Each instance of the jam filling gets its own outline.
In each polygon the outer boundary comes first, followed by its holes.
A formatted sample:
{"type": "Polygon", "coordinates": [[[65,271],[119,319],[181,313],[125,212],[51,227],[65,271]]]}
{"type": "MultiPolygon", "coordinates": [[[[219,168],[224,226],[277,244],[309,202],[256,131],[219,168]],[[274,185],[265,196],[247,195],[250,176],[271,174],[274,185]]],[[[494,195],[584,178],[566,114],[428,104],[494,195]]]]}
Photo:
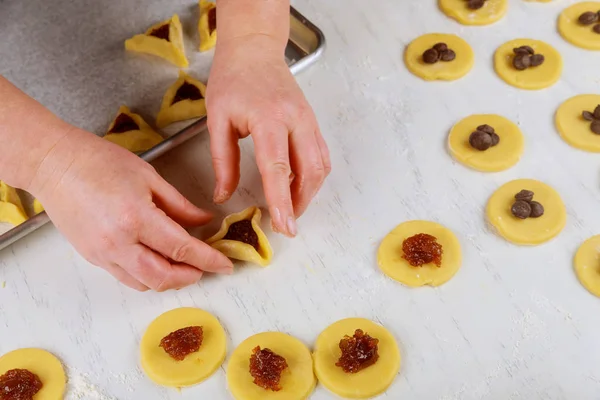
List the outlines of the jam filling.
{"type": "Polygon", "coordinates": [[[161,39],[168,41],[170,41],[170,28],[168,24],[165,24],[151,31],[149,35],[161,39]]]}
{"type": "Polygon", "coordinates": [[[420,267],[426,264],[433,263],[439,267],[441,266],[443,250],[441,245],[437,242],[437,238],[431,235],[420,233],[404,240],[402,247],[404,253],[403,258],[409,262],[409,264],[415,267],[420,267]]]}
{"type": "Polygon", "coordinates": [[[347,373],[356,373],[376,363],[379,357],[378,350],[378,346],[379,340],[371,337],[360,329],[357,329],[352,337],[346,335],[339,343],[339,348],[343,352],[336,366],[340,367],[347,373]]]}
{"type": "Polygon", "coordinates": [[[163,348],[170,357],[178,361],[184,360],[188,355],[198,351],[199,350],[203,340],[203,328],[199,326],[192,326],[180,329],[171,333],[162,339],[159,346],[163,348]]]}
{"type": "Polygon", "coordinates": [[[174,98],[171,104],[174,104],[184,100],[198,100],[203,98],[200,89],[196,86],[185,81],[179,88],[176,93],[174,98]]]}
{"type": "Polygon", "coordinates": [[[135,130],[139,130],[138,124],[129,116],[125,114],[119,114],[115,121],[115,122],[109,133],[122,133],[135,130]]]}
{"type": "Polygon", "coordinates": [[[42,389],[43,385],[38,376],[31,372],[25,369],[13,369],[6,372],[4,375],[0,376],[0,400],[32,400],[35,395],[42,389]]]}
{"type": "Polygon", "coordinates": [[[209,33],[211,34],[216,30],[217,26],[217,15],[216,8],[213,8],[208,11],[208,25],[209,33]]]}
{"type": "Polygon", "coordinates": [[[280,391],[282,388],[280,384],[281,374],[288,366],[285,358],[275,353],[268,348],[262,349],[259,346],[253,349],[253,353],[250,358],[250,374],[254,379],[253,383],[266,390],[276,391],[280,391]]]}
{"type": "Polygon", "coordinates": [[[229,240],[233,240],[242,242],[248,244],[252,246],[257,250],[259,249],[259,241],[257,233],[253,230],[252,224],[250,220],[243,220],[238,222],[231,224],[226,235],[225,235],[224,239],[229,240]]]}

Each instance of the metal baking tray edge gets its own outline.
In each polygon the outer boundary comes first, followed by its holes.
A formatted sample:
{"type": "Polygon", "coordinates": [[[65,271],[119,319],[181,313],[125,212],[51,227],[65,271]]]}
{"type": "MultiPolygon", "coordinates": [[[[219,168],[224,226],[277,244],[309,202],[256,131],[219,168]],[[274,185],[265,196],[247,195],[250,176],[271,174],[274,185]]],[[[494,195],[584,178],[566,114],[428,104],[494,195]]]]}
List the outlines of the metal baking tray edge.
{"type": "MultiPolygon", "coordinates": [[[[311,65],[321,56],[325,48],[325,37],[322,31],[293,7],[290,7],[290,37],[286,51],[286,59],[291,71],[294,75],[311,65]]],[[[140,155],[145,161],[150,162],[206,130],[207,125],[206,116],[197,121],[166,139],[156,146],[140,155]]],[[[0,250],[10,245],[51,221],[45,211],[34,216],[0,236],[0,250]]]]}

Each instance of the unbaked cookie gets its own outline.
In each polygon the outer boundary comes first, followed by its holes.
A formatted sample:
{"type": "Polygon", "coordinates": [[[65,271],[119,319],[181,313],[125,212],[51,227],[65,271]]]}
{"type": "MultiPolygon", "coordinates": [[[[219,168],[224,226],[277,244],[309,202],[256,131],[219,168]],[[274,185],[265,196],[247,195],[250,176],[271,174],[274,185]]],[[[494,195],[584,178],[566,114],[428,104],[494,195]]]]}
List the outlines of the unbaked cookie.
{"type": "Polygon", "coordinates": [[[407,67],[412,73],[421,78],[428,81],[435,80],[456,80],[467,74],[471,69],[474,63],[474,54],[472,49],[468,43],[456,35],[448,34],[436,34],[426,34],[416,39],[407,46],[405,53],[405,62],[407,67]],[[425,52],[433,48],[437,44],[444,44],[454,53],[455,58],[450,61],[445,61],[442,59],[436,62],[426,62],[424,58],[425,52]]]}
{"type": "Polygon", "coordinates": [[[180,71],[178,80],[167,90],[163,98],[161,108],[157,117],[156,124],[158,128],[163,128],[174,122],[187,120],[201,117],[206,115],[206,107],[205,102],[206,92],[206,88],[204,84],[188,75],[184,72],[180,71]]]}
{"type": "Polygon", "coordinates": [[[600,2],[588,2],[577,3],[565,9],[558,18],[558,29],[563,38],[574,45],[589,50],[600,50],[600,2]],[[579,19],[583,14],[588,13],[596,13],[595,22],[581,23],[579,19]]]}
{"type": "Polygon", "coordinates": [[[42,387],[33,398],[36,400],[63,400],[66,384],[66,376],[61,362],[52,354],[44,350],[32,348],[26,348],[10,352],[0,357],[0,377],[12,370],[26,370],[35,375],[41,381],[42,387]]]}
{"type": "Polygon", "coordinates": [[[487,218],[501,236],[512,243],[523,245],[536,245],[546,242],[558,235],[566,225],[566,209],[559,194],[551,187],[539,181],[528,179],[519,179],[507,183],[499,188],[489,199],[486,210],[487,218]],[[516,196],[522,191],[533,191],[533,200],[543,206],[543,215],[536,218],[519,218],[514,215],[513,207],[515,206],[516,196]]]}
{"type": "Polygon", "coordinates": [[[563,63],[562,58],[558,51],[548,44],[539,40],[527,39],[516,39],[501,45],[497,50],[494,57],[494,64],[497,74],[507,83],[518,88],[532,90],[536,90],[546,88],[551,86],[558,81],[561,75],[563,67],[563,63]],[[542,65],[530,66],[522,70],[516,69],[513,63],[516,56],[515,50],[524,47],[530,47],[537,55],[541,55],[544,57],[542,65]]]}
{"type": "MultiPolygon", "coordinates": [[[[227,366],[227,381],[231,393],[236,400],[305,400],[313,391],[316,385],[316,381],[313,371],[313,361],[309,349],[299,340],[286,334],[278,332],[266,332],[252,336],[241,343],[233,352],[227,366]],[[261,372],[268,372],[259,370],[255,377],[250,373],[251,358],[258,349],[271,352],[271,356],[283,357],[285,367],[278,377],[277,390],[268,389],[255,383],[261,372]]],[[[265,363],[265,367],[271,367],[265,363]]]]}
{"type": "Polygon", "coordinates": [[[587,240],[581,245],[576,253],[574,260],[574,267],[578,278],[581,283],[589,292],[598,297],[600,297],[600,234],[587,240]]]}
{"type": "Polygon", "coordinates": [[[200,39],[200,44],[199,48],[202,52],[210,50],[216,45],[217,37],[217,12],[215,3],[204,0],[199,0],[200,15],[198,28],[200,39]]]}
{"type": "Polygon", "coordinates": [[[189,67],[189,63],[186,57],[183,40],[183,32],[180,20],[176,13],[172,18],[156,24],[151,27],[143,34],[136,35],[130,39],[126,40],[125,45],[126,50],[154,55],[164,59],[181,68],[189,67]]]}
{"type": "Polygon", "coordinates": [[[154,320],[148,327],[141,341],[140,348],[141,365],[146,374],[157,384],[170,387],[185,387],[197,384],[209,377],[222,365],[226,355],[226,337],[224,329],[216,318],[211,314],[203,310],[195,308],[180,308],[166,312],[154,320]],[[201,328],[199,349],[196,342],[196,351],[189,350],[184,353],[174,353],[170,346],[177,345],[178,337],[189,338],[186,342],[189,346],[191,334],[186,334],[185,328],[201,328]]]}
{"type": "Polygon", "coordinates": [[[405,222],[399,225],[384,238],[378,250],[378,263],[381,270],[387,275],[393,279],[411,287],[418,287],[426,285],[438,286],[450,280],[460,268],[462,261],[461,245],[453,232],[441,225],[433,222],[416,220],[405,222]],[[416,240],[421,238],[430,240],[424,244],[429,244],[442,251],[438,258],[439,266],[433,261],[414,266],[420,264],[410,258],[410,254],[406,254],[404,250],[405,246],[410,244],[409,239],[416,240]]]}
{"type": "Polygon", "coordinates": [[[269,266],[273,256],[273,251],[267,238],[260,226],[261,218],[261,210],[257,207],[250,207],[240,212],[229,215],[223,221],[220,230],[205,242],[228,257],[233,259],[251,262],[264,266],[269,266]]]}
{"type": "Polygon", "coordinates": [[[16,189],[8,185],[4,182],[0,180],[0,222],[6,222],[15,226],[19,225],[28,219],[27,215],[23,207],[22,202],[16,189]]]}
{"type": "Polygon", "coordinates": [[[488,25],[498,21],[507,14],[508,6],[508,0],[486,0],[481,8],[477,9],[473,9],[468,6],[469,1],[463,0],[439,0],[439,6],[446,15],[456,20],[460,23],[466,25],[488,25]]]}
{"type": "Polygon", "coordinates": [[[600,152],[600,134],[595,134],[591,128],[591,122],[587,120],[583,117],[583,112],[586,111],[593,113],[600,104],[600,95],[590,94],[585,95],[579,95],[571,98],[564,102],[558,109],[555,116],[555,122],[557,129],[564,140],[571,145],[582,150],[593,152],[600,152]]]}
{"type": "Polygon", "coordinates": [[[460,121],[451,129],[448,139],[449,149],[454,158],[463,164],[474,169],[486,172],[495,172],[505,170],[513,166],[519,161],[524,149],[524,138],[518,126],[502,116],[490,114],[472,115],[460,121]],[[476,143],[471,144],[477,135],[485,136],[487,132],[480,132],[478,128],[486,129],[486,126],[492,128],[498,140],[495,144],[490,134],[489,142],[480,143],[481,147],[476,143]]]}
{"type": "MultiPolygon", "coordinates": [[[[315,344],[314,357],[314,368],[318,379],[326,388],[337,395],[345,398],[364,399],[372,397],[382,393],[392,384],[400,369],[401,357],[395,338],[386,328],[369,320],[361,318],[349,318],[337,322],[331,325],[320,334],[315,344]],[[378,341],[376,353],[369,352],[361,357],[367,364],[363,368],[358,363],[350,364],[342,357],[344,353],[340,346],[344,347],[345,351],[352,352],[353,347],[340,342],[342,339],[357,338],[357,329],[362,334],[366,335],[378,341]]],[[[364,346],[358,346],[358,348],[364,351],[364,346]]]]}
{"type": "Polygon", "coordinates": [[[104,139],[112,142],[132,152],[138,153],[148,150],[161,142],[164,139],[150,127],[143,119],[140,115],[131,112],[129,108],[125,106],[121,106],[115,119],[110,125],[104,139]]]}

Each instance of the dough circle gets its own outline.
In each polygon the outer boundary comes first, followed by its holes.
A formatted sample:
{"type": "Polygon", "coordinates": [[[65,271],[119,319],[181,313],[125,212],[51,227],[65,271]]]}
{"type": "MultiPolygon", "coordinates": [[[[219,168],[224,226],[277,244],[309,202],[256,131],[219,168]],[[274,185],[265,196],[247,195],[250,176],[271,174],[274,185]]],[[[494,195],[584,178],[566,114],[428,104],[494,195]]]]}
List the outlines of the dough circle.
{"type": "Polygon", "coordinates": [[[314,375],[312,357],[308,348],[299,340],[289,335],[278,332],[265,332],[250,337],[241,343],[233,352],[227,366],[227,380],[230,391],[236,400],[303,400],[308,398],[316,386],[316,379],[314,375]],[[249,371],[250,359],[253,349],[258,346],[269,349],[286,359],[288,367],[283,371],[280,382],[282,389],[278,391],[270,391],[256,385],[249,371]]]}
{"type": "Polygon", "coordinates": [[[600,50],[600,35],[592,30],[594,25],[583,25],[578,22],[579,16],[585,12],[598,12],[600,9],[600,2],[579,2],[565,9],[560,15],[558,21],[558,29],[563,38],[572,44],[581,48],[592,50],[600,50]]]}
{"type": "Polygon", "coordinates": [[[555,117],[555,122],[557,129],[564,140],[572,146],[590,152],[600,152],[600,136],[593,133],[590,127],[591,122],[586,120],[582,116],[582,111],[588,111],[593,112],[596,107],[600,104],[600,95],[589,94],[585,95],[580,95],[570,98],[561,105],[557,111],[555,117]]]}
{"type": "Polygon", "coordinates": [[[562,58],[559,52],[547,43],[538,40],[528,39],[517,39],[508,42],[500,46],[496,51],[494,58],[494,64],[497,74],[507,83],[520,89],[537,90],[549,87],[558,81],[561,75],[563,67],[563,63],[562,58]],[[512,49],[527,45],[532,47],[536,53],[544,55],[545,60],[542,65],[535,67],[531,67],[522,71],[515,69],[512,63],[515,54],[512,49]]]}
{"type": "Polygon", "coordinates": [[[392,230],[383,240],[378,251],[378,264],[381,270],[389,277],[410,287],[418,287],[426,285],[438,286],[450,280],[460,268],[462,261],[462,256],[460,243],[453,232],[441,225],[434,222],[417,220],[402,223],[392,230]],[[413,267],[403,257],[402,245],[404,240],[420,233],[425,233],[436,237],[438,243],[442,245],[443,252],[441,268],[434,264],[427,264],[420,267],[413,267]]]}
{"type": "Polygon", "coordinates": [[[400,369],[401,357],[395,338],[386,328],[369,320],[360,318],[349,318],[337,322],[331,325],[320,334],[316,342],[314,354],[314,360],[315,372],[320,382],[329,390],[339,396],[354,399],[366,399],[382,393],[392,384],[400,369]],[[341,356],[339,345],[340,340],[346,335],[353,336],[356,329],[361,329],[366,333],[379,340],[378,347],[379,358],[376,363],[354,374],[347,373],[335,365],[341,356]]]}
{"type": "Polygon", "coordinates": [[[195,308],[179,308],[164,313],[155,319],[148,327],[140,343],[141,364],[143,369],[150,379],[160,385],[171,387],[185,387],[197,384],[209,377],[222,365],[226,355],[226,337],[224,329],[216,318],[211,314],[203,310],[195,308]],[[183,361],[177,361],[170,357],[163,348],[159,347],[161,340],[172,332],[190,326],[201,326],[203,330],[203,339],[202,344],[198,352],[190,354],[183,361]]]}
{"type": "Polygon", "coordinates": [[[407,46],[405,53],[405,63],[410,72],[419,77],[427,81],[438,80],[445,80],[450,81],[459,79],[468,73],[474,65],[474,53],[470,45],[458,36],[450,34],[441,34],[435,33],[421,36],[416,39],[407,46]],[[440,61],[434,64],[428,64],[423,61],[422,56],[424,52],[440,42],[446,43],[456,54],[456,59],[450,62],[444,62],[440,61]]]}
{"type": "Polygon", "coordinates": [[[559,194],[551,187],[539,181],[528,179],[519,179],[507,183],[500,187],[489,199],[486,211],[488,220],[496,229],[499,234],[507,240],[516,244],[525,245],[536,245],[546,242],[558,235],[566,225],[566,209],[559,194]],[[511,208],[515,201],[515,195],[523,189],[533,191],[534,195],[533,200],[542,204],[545,210],[544,216],[537,218],[529,218],[522,220],[512,216],[511,208]]]}
{"type": "Polygon", "coordinates": [[[63,400],[66,384],[66,376],[61,362],[52,354],[44,350],[32,348],[14,350],[0,357],[0,376],[13,369],[25,369],[37,375],[42,382],[43,386],[38,393],[34,396],[35,400],[63,400]]]}
{"type": "Polygon", "coordinates": [[[451,130],[448,139],[448,144],[450,152],[456,160],[467,166],[480,171],[489,172],[503,171],[515,165],[519,160],[523,152],[524,146],[524,138],[518,126],[509,120],[499,115],[487,114],[481,114],[479,115],[472,115],[458,122],[451,130]],[[469,142],[470,134],[475,131],[477,127],[486,124],[494,128],[500,138],[500,142],[496,145],[484,151],[480,151],[472,147],[469,142]]]}
{"type": "Polygon", "coordinates": [[[439,7],[447,16],[454,19],[464,25],[488,25],[496,22],[506,15],[508,8],[508,0],[487,0],[482,8],[475,10],[468,8],[466,0],[439,0],[439,7]]]}
{"type": "Polygon", "coordinates": [[[574,258],[574,266],[577,277],[581,283],[589,292],[598,297],[600,297],[600,235],[597,235],[585,241],[579,248],[574,258]]]}

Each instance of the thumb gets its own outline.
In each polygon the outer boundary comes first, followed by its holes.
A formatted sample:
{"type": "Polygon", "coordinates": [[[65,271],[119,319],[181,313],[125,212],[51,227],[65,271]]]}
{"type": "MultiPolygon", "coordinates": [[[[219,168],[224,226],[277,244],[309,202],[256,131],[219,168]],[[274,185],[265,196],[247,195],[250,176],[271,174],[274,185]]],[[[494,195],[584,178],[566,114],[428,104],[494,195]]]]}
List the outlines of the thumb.
{"type": "Polygon", "coordinates": [[[157,173],[157,178],[152,187],[153,196],[153,200],[157,207],[161,209],[167,215],[179,224],[185,227],[191,227],[206,224],[212,219],[212,214],[204,210],[197,207],[193,204],[175,188],[164,180],[157,173]]]}

